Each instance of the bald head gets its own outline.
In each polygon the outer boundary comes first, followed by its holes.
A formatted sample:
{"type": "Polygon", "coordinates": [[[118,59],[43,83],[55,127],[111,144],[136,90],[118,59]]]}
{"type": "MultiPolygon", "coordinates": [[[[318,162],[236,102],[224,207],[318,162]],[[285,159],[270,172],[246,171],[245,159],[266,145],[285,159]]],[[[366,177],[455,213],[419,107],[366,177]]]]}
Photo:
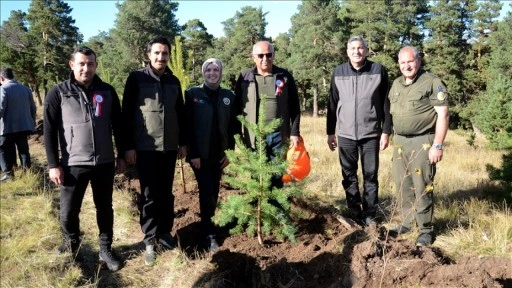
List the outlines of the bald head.
{"type": "Polygon", "coordinates": [[[259,74],[265,76],[271,73],[272,69],[274,54],[274,47],[270,42],[266,41],[260,41],[253,45],[252,56],[253,60],[255,63],[259,74]]]}

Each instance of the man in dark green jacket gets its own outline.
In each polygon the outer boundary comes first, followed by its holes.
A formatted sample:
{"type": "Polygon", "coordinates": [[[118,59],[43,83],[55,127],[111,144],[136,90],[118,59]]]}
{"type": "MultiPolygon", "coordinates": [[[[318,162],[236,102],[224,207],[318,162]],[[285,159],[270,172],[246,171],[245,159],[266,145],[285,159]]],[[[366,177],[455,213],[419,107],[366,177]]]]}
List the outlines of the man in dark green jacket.
{"type": "Polygon", "coordinates": [[[126,151],[126,161],[130,164],[136,163],[141,190],[140,217],[140,222],[142,230],[145,235],[144,242],[146,246],[145,261],[146,265],[152,265],[155,260],[155,244],[159,244],[164,249],[172,249],[176,247],[176,242],[171,235],[174,217],[174,198],[172,190],[176,159],[186,156],[186,144],[184,104],[180,82],[167,66],[170,55],[170,42],[162,36],[149,41],[147,48],[150,64],[144,68],[131,72],[126,81],[123,98],[123,118],[127,136],[126,151]]]}
{"type": "Polygon", "coordinates": [[[398,60],[402,76],[394,80],[388,96],[390,100],[390,111],[394,125],[393,178],[400,203],[402,223],[390,231],[391,236],[410,232],[415,219],[420,233],[417,240],[417,246],[429,246],[434,240],[433,216],[434,206],[433,198],[434,182],[434,177],[436,173],[436,164],[443,159],[443,145],[448,129],[449,122],[448,93],[445,85],[440,78],[421,69],[421,58],[418,50],[414,47],[406,46],[401,49],[398,55],[398,60]]]}

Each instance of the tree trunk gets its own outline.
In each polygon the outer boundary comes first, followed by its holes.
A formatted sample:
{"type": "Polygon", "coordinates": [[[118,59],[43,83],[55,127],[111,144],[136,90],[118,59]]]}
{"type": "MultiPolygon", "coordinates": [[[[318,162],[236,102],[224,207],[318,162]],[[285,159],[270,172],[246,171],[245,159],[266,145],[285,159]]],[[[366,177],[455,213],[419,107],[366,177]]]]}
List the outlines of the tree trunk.
{"type": "Polygon", "coordinates": [[[41,97],[39,90],[39,88],[38,90],[37,88],[33,90],[33,93],[35,93],[37,100],[39,106],[42,106],[43,105],[41,97]]]}
{"type": "Polygon", "coordinates": [[[315,84],[313,87],[313,116],[314,118],[318,117],[318,88],[315,84]]]}
{"type": "Polygon", "coordinates": [[[263,245],[262,228],[261,229],[262,224],[261,217],[261,196],[259,200],[258,198],[257,211],[257,233],[258,243],[261,245],[263,245]]]}

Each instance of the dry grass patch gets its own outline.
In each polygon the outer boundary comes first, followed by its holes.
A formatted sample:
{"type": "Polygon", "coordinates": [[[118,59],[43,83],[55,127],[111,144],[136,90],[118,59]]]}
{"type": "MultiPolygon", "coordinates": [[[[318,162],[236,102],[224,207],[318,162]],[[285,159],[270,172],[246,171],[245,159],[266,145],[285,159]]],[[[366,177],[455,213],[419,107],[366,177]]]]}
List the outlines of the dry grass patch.
{"type": "MultiPolygon", "coordinates": [[[[135,205],[135,193],[127,188],[116,189],[113,196],[114,216],[114,248],[124,261],[124,268],[114,273],[102,268],[98,262],[98,233],[95,210],[91,191],[87,191],[80,216],[83,239],[82,250],[86,259],[76,264],[70,255],[54,256],[55,248],[61,243],[62,235],[58,218],[58,189],[48,184],[46,170],[40,168],[19,176],[15,181],[1,184],[0,219],[0,256],[1,262],[0,287],[172,287],[181,288],[202,286],[196,281],[203,281],[211,287],[224,287],[229,284],[222,278],[222,274],[212,273],[217,268],[209,254],[188,255],[179,249],[159,254],[155,266],[145,266],[143,258],[144,246],[141,242],[143,236],[140,229],[138,209],[135,205]],[[214,279],[205,279],[201,277],[219,277],[214,279]]],[[[476,148],[466,144],[465,137],[449,130],[446,146],[445,157],[438,167],[434,193],[436,198],[435,223],[438,236],[434,246],[443,249],[455,260],[461,256],[481,255],[510,256],[512,236],[510,203],[493,203],[486,200],[483,190],[492,188],[485,169],[486,163],[500,168],[503,152],[486,150],[483,140],[476,138],[476,148]]],[[[341,184],[341,170],[338,158],[338,151],[330,151],[326,143],[325,118],[303,116],[301,128],[311,160],[311,172],[304,182],[304,191],[312,200],[344,209],[345,205],[345,194],[341,184]]],[[[392,146],[381,152],[379,173],[380,195],[386,218],[383,225],[390,226],[397,221],[391,167],[392,146]]],[[[37,162],[46,163],[43,146],[36,142],[31,144],[31,152],[37,162]]],[[[411,241],[417,235],[410,235],[411,241]]],[[[178,179],[174,185],[181,184],[178,179]]]]}
{"type": "Polygon", "coordinates": [[[40,175],[36,175],[31,170],[22,174],[17,172],[18,177],[14,181],[1,184],[0,220],[0,231],[1,243],[0,247],[1,263],[1,274],[0,287],[70,287],[75,285],[81,276],[80,270],[75,266],[70,264],[68,259],[56,256],[53,252],[60,240],[59,225],[54,213],[54,208],[52,204],[52,195],[43,193],[38,187],[40,175]]]}
{"type": "Polygon", "coordinates": [[[484,256],[505,256],[512,257],[512,225],[510,208],[505,204],[499,207],[486,201],[472,199],[459,205],[461,211],[466,212],[467,223],[459,225],[444,235],[439,236],[435,242],[436,246],[441,247],[451,255],[456,258],[469,255],[484,256]]]}

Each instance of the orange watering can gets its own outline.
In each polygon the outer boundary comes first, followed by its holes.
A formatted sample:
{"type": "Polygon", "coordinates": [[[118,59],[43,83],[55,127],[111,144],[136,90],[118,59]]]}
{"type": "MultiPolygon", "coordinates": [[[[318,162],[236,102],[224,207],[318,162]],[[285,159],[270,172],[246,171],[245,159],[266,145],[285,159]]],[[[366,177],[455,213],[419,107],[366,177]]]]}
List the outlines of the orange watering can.
{"type": "Polygon", "coordinates": [[[300,181],[309,175],[310,169],[310,160],[309,155],[305,148],[304,141],[302,137],[299,138],[299,144],[295,147],[290,148],[287,153],[287,160],[289,164],[287,171],[287,173],[282,176],[282,181],[286,183],[293,180],[300,181]]]}

